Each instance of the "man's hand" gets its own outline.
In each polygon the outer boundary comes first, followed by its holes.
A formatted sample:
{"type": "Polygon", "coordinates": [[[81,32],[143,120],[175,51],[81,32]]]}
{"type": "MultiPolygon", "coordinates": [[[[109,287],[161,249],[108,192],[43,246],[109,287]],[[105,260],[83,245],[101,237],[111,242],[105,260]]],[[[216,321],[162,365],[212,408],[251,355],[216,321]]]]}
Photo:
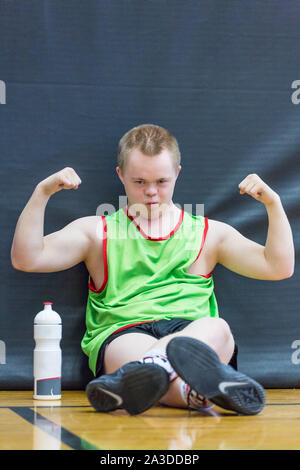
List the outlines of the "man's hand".
{"type": "Polygon", "coordinates": [[[48,196],[50,196],[59,191],[63,189],[78,189],[78,187],[81,183],[81,180],[73,168],[67,167],[62,170],[49,176],[38,184],[39,188],[48,196]]]}
{"type": "Polygon", "coordinates": [[[274,191],[256,174],[250,174],[237,186],[240,190],[240,194],[246,193],[250,195],[255,199],[264,204],[267,205],[271,204],[279,199],[279,195],[274,191]]]}

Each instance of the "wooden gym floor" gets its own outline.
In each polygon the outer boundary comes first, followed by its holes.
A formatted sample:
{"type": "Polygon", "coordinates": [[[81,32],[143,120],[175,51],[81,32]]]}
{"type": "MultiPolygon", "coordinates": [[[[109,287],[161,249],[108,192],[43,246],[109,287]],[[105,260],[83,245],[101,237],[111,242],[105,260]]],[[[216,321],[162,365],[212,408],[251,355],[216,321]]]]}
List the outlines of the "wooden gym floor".
{"type": "Polygon", "coordinates": [[[253,416],[240,416],[215,407],[213,412],[203,413],[160,406],[155,406],[140,415],[130,416],[123,410],[107,413],[97,413],[89,404],[84,391],[63,391],[61,401],[41,401],[33,400],[31,391],[0,391],[0,450],[148,450],[300,450],[300,389],[276,390],[266,390],[267,398],[266,406],[260,414],[253,416]]]}

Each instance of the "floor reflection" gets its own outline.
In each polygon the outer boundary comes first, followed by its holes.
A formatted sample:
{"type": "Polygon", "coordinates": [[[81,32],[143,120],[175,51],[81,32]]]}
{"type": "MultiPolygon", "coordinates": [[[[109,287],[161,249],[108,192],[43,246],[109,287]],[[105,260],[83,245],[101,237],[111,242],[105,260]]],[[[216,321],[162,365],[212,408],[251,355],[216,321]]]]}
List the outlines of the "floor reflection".
{"type": "MultiPolygon", "coordinates": [[[[49,409],[50,415],[49,419],[46,418],[39,413],[36,408],[33,410],[34,414],[33,419],[34,429],[33,450],[45,450],[43,449],[51,450],[61,450],[61,422],[57,423],[51,420],[51,414],[53,414],[53,409],[51,408],[49,409]],[[45,431],[40,433],[40,430],[45,431]],[[48,437],[51,436],[51,439],[48,437]]],[[[57,409],[55,416],[57,421],[57,409]]]]}

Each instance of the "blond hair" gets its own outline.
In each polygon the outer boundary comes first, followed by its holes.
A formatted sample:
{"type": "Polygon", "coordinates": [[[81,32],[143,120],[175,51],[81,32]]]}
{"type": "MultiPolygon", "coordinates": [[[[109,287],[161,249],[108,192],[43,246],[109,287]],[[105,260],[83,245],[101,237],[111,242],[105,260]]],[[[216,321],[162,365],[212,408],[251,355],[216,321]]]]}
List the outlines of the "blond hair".
{"type": "Polygon", "coordinates": [[[139,149],[144,155],[153,156],[160,154],[162,150],[166,149],[169,150],[173,163],[175,171],[176,172],[180,164],[181,156],[177,140],[168,130],[160,126],[152,124],[143,124],[129,130],[120,140],[118,148],[118,165],[123,175],[124,173],[129,155],[133,149],[139,149]]]}

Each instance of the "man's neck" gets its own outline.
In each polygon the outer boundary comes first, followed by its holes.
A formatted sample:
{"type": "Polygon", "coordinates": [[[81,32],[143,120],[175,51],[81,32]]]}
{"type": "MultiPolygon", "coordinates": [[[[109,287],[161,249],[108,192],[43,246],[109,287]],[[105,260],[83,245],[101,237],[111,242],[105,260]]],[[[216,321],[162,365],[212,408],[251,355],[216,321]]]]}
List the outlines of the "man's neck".
{"type": "Polygon", "coordinates": [[[171,231],[176,225],[180,216],[180,210],[171,200],[170,204],[164,204],[162,210],[157,211],[152,218],[150,213],[148,218],[139,215],[135,216],[130,213],[130,207],[128,204],[128,213],[133,217],[136,224],[143,228],[147,232],[151,231],[159,235],[163,233],[168,233],[169,229],[171,231]]]}

